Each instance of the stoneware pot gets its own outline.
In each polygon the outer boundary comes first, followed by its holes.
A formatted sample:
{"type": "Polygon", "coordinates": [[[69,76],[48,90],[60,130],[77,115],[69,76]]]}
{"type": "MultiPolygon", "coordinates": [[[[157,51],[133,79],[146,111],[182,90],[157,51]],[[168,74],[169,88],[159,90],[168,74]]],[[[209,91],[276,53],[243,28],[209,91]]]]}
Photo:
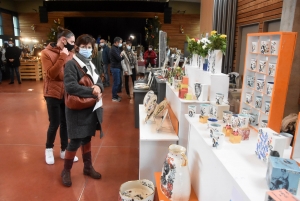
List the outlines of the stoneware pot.
{"type": "Polygon", "coordinates": [[[272,40],[271,43],[271,48],[270,53],[272,54],[276,54],[274,55],[278,54],[278,45],[279,41],[272,40]]]}
{"type": "Polygon", "coordinates": [[[225,136],[224,133],[220,132],[215,132],[214,134],[213,132],[212,141],[212,147],[216,148],[217,149],[221,149],[223,146],[225,140],[225,136]]]}
{"type": "Polygon", "coordinates": [[[262,92],[264,87],[264,79],[257,79],[256,84],[256,90],[262,92]]]}
{"type": "Polygon", "coordinates": [[[266,92],[268,96],[271,96],[272,95],[273,85],[274,87],[274,82],[268,82],[267,85],[267,92],[266,92]]]}
{"type": "Polygon", "coordinates": [[[265,71],[266,63],[266,61],[260,61],[259,66],[259,67],[258,71],[262,73],[266,72],[265,71]]]}
{"type": "Polygon", "coordinates": [[[210,128],[210,125],[214,123],[217,123],[218,121],[218,119],[214,118],[208,118],[207,123],[207,127],[210,128]]]}
{"type": "Polygon", "coordinates": [[[147,180],[137,180],[135,181],[130,181],[123,183],[120,187],[119,193],[119,197],[118,201],[153,201],[154,199],[155,189],[154,185],[151,181],[147,180]]]}
{"type": "Polygon", "coordinates": [[[268,116],[270,109],[270,101],[265,101],[265,112],[264,110],[265,114],[267,114],[268,116]]]}
{"type": "Polygon", "coordinates": [[[249,116],[249,124],[255,126],[256,126],[258,122],[257,123],[258,115],[254,113],[250,113],[249,116]]]}
{"type": "Polygon", "coordinates": [[[252,76],[248,75],[247,78],[247,86],[253,88],[254,86],[254,76],[252,76]]]}
{"type": "Polygon", "coordinates": [[[239,124],[239,118],[237,114],[233,114],[231,118],[231,124],[234,131],[236,130],[239,124]]]}
{"type": "Polygon", "coordinates": [[[255,58],[252,58],[251,61],[250,69],[254,71],[256,70],[256,68],[257,62],[255,58]]]}
{"type": "Polygon", "coordinates": [[[196,109],[196,105],[189,105],[188,108],[188,113],[189,117],[195,117],[196,109]]]}
{"type": "Polygon", "coordinates": [[[169,151],[163,165],[161,177],[161,184],[160,188],[164,195],[169,199],[173,201],[188,201],[190,197],[191,189],[191,183],[187,157],[185,156],[186,148],[179,145],[173,144],[169,146],[169,151]]]}
{"type": "Polygon", "coordinates": [[[260,50],[261,54],[265,54],[269,53],[269,42],[267,41],[261,41],[260,48],[260,50]]]}
{"type": "Polygon", "coordinates": [[[242,110],[241,114],[249,114],[251,111],[251,109],[247,108],[242,108],[242,110]]]}
{"type": "Polygon", "coordinates": [[[223,102],[224,94],[220,93],[216,93],[216,97],[215,95],[216,99],[216,103],[217,105],[221,105],[223,102]]]}
{"type": "Polygon", "coordinates": [[[194,84],[194,88],[196,99],[199,100],[201,95],[202,89],[202,84],[198,82],[195,82],[194,84]]]}
{"type": "Polygon", "coordinates": [[[200,116],[209,116],[209,114],[210,104],[200,104],[200,116]]]}
{"type": "Polygon", "coordinates": [[[251,51],[254,53],[256,53],[258,49],[257,46],[257,42],[252,42],[251,51]]]}
{"type": "Polygon", "coordinates": [[[262,128],[266,128],[268,125],[268,120],[262,120],[261,123],[260,127],[262,128]]]}
{"type": "Polygon", "coordinates": [[[233,113],[230,111],[223,111],[223,123],[226,123],[226,125],[230,125],[230,121],[233,113]]]}
{"type": "Polygon", "coordinates": [[[252,102],[252,93],[251,92],[247,92],[246,95],[246,103],[249,104],[252,102]]]}
{"type": "Polygon", "coordinates": [[[241,128],[248,128],[249,126],[249,115],[245,114],[239,114],[238,116],[239,120],[239,124],[238,127],[241,128]]]}
{"type": "Polygon", "coordinates": [[[255,104],[255,108],[261,108],[262,106],[262,96],[256,96],[255,104]]]}
{"type": "Polygon", "coordinates": [[[269,63],[269,66],[268,73],[270,76],[274,76],[275,74],[276,67],[276,63],[269,63]]]}
{"type": "Polygon", "coordinates": [[[222,126],[221,125],[216,123],[212,123],[211,125],[210,123],[209,133],[210,131],[210,137],[212,138],[214,133],[218,132],[222,132],[222,126]]]}

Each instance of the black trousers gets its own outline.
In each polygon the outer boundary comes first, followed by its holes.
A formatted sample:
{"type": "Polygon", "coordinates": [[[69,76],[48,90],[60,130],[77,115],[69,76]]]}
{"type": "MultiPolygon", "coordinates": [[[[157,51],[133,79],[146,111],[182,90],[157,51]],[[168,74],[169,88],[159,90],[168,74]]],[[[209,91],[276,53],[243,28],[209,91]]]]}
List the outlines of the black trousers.
{"type": "Polygon", "coordinates": [[[134,67],[132,70],[132,75],[125,75],[125,89],[127,94],[129,95],[130,94],[129,85],[129,76],[131,76],[132,82],[134,86],[134,83],[136,79],[136,70],[134,67]]]}
{"type": "Polygon", "coordinates": [[[78,150],[78,149],[81,145],[85,145],[89,143],[90,141],[91,143],[91,136],[88,136],[84,138],[71,139],[69,145],[68,143],[67,151],[71,151],[73,152],[78,150]]]}
{"type": "Polygon", "coordinates": [[[151,64],[149,59],[148,61],[147,59],[147,61],[145,66],[146,70],[149,65],[150,64],[153,69],[154,65],[155,64],[151,64]]]}
{"type": "Polygon", "coordinates": [[[120,83],[118,87],[118,91],[116,92],[121,93],[122,91],[122,83],[123,73],[123,69],[121,69],[120,74],[120,83]]]}
{"type": "Polygon", "coordinates": [[[57,130],[59,126],[60,128],[61,149],[63,151],[67,148],[68,144],[68,138],[66,120],[64,99],[58,99],[49,97],[45,97],[47,103],[47,107],[49,119],[50,124],[49,125],[47,133],[47,137],[46,148],[53,148],[57,130]]]}

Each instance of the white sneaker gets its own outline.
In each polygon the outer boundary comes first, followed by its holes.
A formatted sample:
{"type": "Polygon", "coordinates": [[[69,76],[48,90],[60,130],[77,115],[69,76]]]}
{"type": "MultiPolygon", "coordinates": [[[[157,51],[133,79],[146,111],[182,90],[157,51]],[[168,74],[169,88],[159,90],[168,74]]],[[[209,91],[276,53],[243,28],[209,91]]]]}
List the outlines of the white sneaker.
{"type": "MultiPolygon", "coordinates": [[[[61,151],[60,154],[61,159],[65,159],[65,151],[61,151]]],[[[78,157],[76,156],[75,156],[73,161],[76,162],[78,161],[78,157]]]]}
{"type": "Polygon", "coordinates": [[[54,164],[54,163],[53,148],[47,148],[45,151],[45,159],[46,163],[50,165],[54,164]]]}

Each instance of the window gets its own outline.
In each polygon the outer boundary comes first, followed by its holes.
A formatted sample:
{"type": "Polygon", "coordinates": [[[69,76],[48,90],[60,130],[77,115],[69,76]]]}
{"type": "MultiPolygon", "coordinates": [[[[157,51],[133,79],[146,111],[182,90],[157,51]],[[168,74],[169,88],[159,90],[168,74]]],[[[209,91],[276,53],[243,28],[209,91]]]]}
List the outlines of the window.
{"type": "Polygon", "coordinates": [[[2,16],[0,12],[0,35],[3,35],[3,29],[2,20],[2,16]]]}
{"type": "Polygon", "coordinates": [[[19,24],[18,18],[15,16],[13,16],[13,20],[14,30],[14,34],[15,36],[19,36],[20,35],[19,24]]]}
{"type": "MultiPolygon", "coordinates": [[[[3,41],[4,40],[0,39],[0,47],[4,46],[3,45],[3,41]]],[[[1,59],[1,58],[0,57],[0,59],[1,59]]]]}
{"type": "Polygon", "coordinates": [[[20,42],[19,39],[16,39],[15,42],[15,46],[20,46],[20,42]]]}

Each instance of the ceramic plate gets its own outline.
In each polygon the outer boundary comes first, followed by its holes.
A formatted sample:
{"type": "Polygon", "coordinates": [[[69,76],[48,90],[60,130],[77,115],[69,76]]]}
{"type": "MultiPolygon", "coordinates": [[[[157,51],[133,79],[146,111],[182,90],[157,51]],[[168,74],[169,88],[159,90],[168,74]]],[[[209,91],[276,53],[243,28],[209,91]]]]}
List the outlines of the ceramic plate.
{"type": "Polygon", "coordinates": [[[153,113],[157,104],[157,95],[153,94],[150,99],[147,103],[146,107],[146,111],[147,115],[150,115],[148,114],[153,113]]]}
{"type": "Polygon", "coordinates": [[[161,114],[166,108],[168,104],[167,100],[162,101],[158,106],[157,105],[153,113],[154,118],[155,117],[161,114]]]}
{"type": "Polygon", "coordinates": [[[143,104],[145,107],[146,109],[147,104],[150,100],[153,95],[154,95],[154,93],[151,89],[150,91],[148,91],[144,98],[143,103],[143,104]]]}

